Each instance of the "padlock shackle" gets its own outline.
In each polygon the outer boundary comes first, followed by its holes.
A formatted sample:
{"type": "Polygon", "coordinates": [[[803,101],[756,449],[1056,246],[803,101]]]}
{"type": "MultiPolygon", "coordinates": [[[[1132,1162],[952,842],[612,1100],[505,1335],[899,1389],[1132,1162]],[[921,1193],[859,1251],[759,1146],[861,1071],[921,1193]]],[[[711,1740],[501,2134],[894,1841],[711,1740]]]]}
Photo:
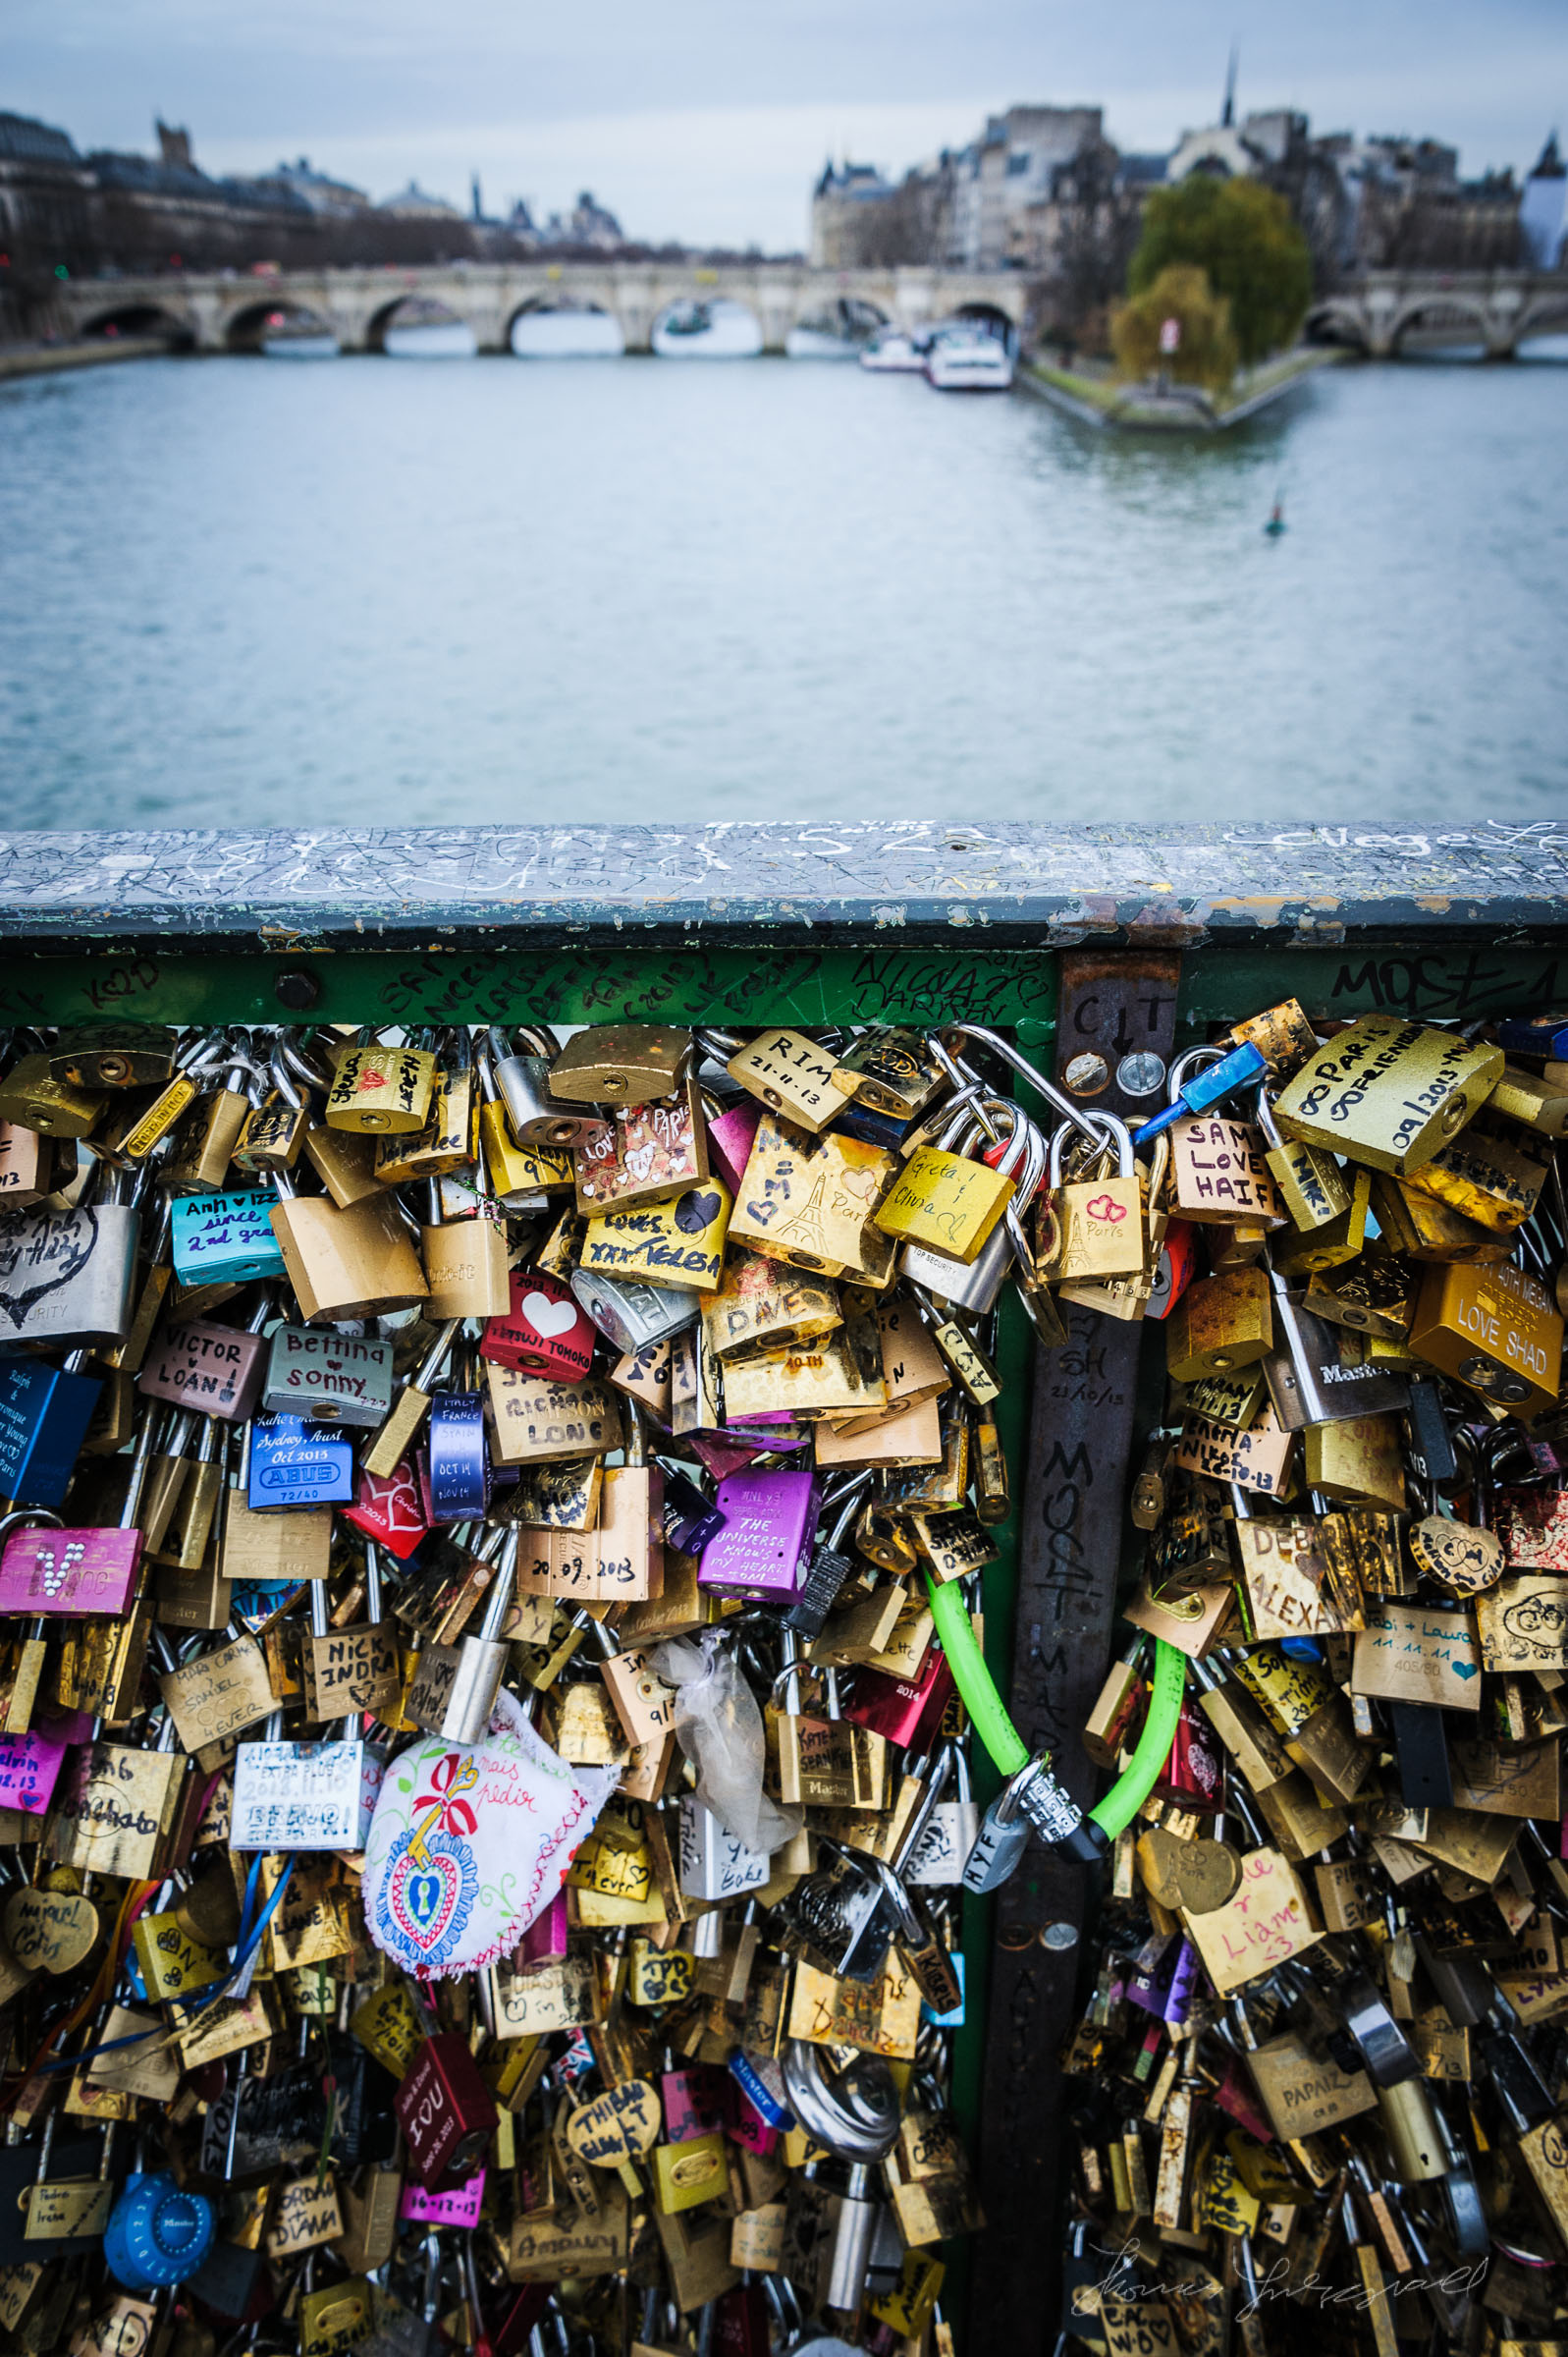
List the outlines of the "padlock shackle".
{"type": "Polygon", "coordinates": [[[989,1027],[966,1023],[944,1025],[940,1035],[945,1045],[959,1040],[968,1040],[990,1048],[1033,1086],[1057,1113],[1094,1136],[1087,1118],[1078,1106],[1043,1074],[1016,1047],[989,1027]]]}

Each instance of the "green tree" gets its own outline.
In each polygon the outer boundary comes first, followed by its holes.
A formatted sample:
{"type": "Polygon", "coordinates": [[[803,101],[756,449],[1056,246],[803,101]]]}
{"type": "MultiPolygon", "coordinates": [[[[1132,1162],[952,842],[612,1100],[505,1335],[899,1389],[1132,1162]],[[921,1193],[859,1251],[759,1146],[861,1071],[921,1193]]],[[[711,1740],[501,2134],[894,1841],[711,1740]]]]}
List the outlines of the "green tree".
{"type": "Polygon", "coordinates": [[[1129,269],[1129,293],[1143,295],[1172,264],[1189,264],[1206,272],[1213,291],[1229,301],[1231,326],[1242,362],[1250,366],[1292,341],[1312,298],[1312,269],[1308,245],[1282,197],[1251,178],[1220,179],[1196,171],[1177,184],[1153,191],[1146,209],[1143,232],[1129,269]]]}
{"type": "Polygon", "coordinates": [[[1173,380],[1222,390],[1232,380],[1237,362],[1237,346],[1230,324],[1228,302],[1214,293],[1204,271],[1189,264],[1165,267],[1153,284],[1114,310],[1110,325],[1110,340],[1121,375],[1142,381],[1163,368],[1173,380]],[[1174,354],[1161,351],[1162,329],[1167,318],[1177,321],[1180,333],[1174,354]]]}

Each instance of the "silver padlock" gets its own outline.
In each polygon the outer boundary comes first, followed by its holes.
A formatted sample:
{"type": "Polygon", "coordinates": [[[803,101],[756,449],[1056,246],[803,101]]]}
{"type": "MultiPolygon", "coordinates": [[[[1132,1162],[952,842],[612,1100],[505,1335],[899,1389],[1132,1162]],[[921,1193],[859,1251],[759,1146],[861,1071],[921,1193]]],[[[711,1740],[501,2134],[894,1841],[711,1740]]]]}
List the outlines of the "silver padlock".
{"type": "Polygon", "coordinates": [[[956,1744],[946,1747],[950,1756],[950,1767],[957,1797],[942,1799],[933,1807],[925,1829],[905,1870],[905,1881],[927,1887],[956,1887],[962,1882],[966,1864],[980,1833],[980,1810],[972,1798],[967,1759],[956,1744]]]}
{"type": "Polygon", "coordinates": [[[69,1343],[100,1347],[126,1341],[133,1317],[139,1212],[128,1202],[90,1202],[69,1211],[0,1211],[0,1334],[6,1343],[69,1343]]]}
{"type": "Polygon", "coordinates": [[[478,1743],[485,1734],[508,1661],[510,1647],[502,1632],[513,1602],[519,1536],[514,1524],[506,1532],[481,1627],[476,1635],[464,1634],[456,1646],[427,1645],[421,1653],[406,1704],[406,1716],[423,1729],[453,1743],[478,1743]]]}
{"type": "Polygon", "coordinates": [[[1028,1844],[1031,1827],[1018,1802],[1022,1783],[1032,1771],[1032,1761],[1012,1777],[988,1807],[961,1873],[961,1888],[979,1895],[995,1891],[1007,1882],[1020,1863],[1028,1844]]]}
{"type": "Polygon", "coordinates": [[[303,1414],[315,1420],[377,1428],[391,1410],[394,1376],[393,1343],[348,1333],[330,1326],[307,1328],[285,1325],[273,1333],[261,1404],[268,1410],[303,1414]]]}
{"type": "Polygon", "coordinates": [[[680,1801],[678,1860],[679,1889],[684,1895],[714,1901],[728,1899],[765,1885],[771,1877],[770,1855],[749,1850],[694,1794],[686,1793],[680,1801]]]}
{"type": "Polygon", "coordinates": [[[635,1351],[669,1339],[696,1323],[703,1296],[688,1288],[651,1286],[634,1279],[614,1279],[578,1268],[569,1279],[571,1292],[596,1328],[622,1352],[635,1351]]]}
{"type": "Polygon", "coordinates": [[[347,1731],[342,1738],[308,1742],[282,1740],[283,1714],[278,1711],[267,1721],[263,1738],[236,1746],[230,1846],[235,1851],[297,1852],[357,1851],[364,1847],[385,1771],[387,1752],[347,1731]]]}
{"type": "Polygon", "coordinates": [[[495,1084],[505,1106],[512,1132],[519,1145],[569,1148],[604,1124],[595,1112],[555,1098],[550,1087],[550,1065],[560,1048],[552,1033],[540,1027],[524,1027],[515,1034],[523,1052],[516,1052],[498,1028],[488,1033],[495,1084]]]}

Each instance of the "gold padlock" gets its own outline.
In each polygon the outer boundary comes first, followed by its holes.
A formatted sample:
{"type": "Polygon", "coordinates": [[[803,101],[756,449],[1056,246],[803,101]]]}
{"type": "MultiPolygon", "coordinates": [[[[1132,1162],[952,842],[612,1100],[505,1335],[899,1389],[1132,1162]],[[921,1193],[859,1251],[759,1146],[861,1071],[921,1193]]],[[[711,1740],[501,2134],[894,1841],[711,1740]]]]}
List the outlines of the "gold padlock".
{"type": "Polygon", "coordinates": [[[49,1057],[40,1053],[22,1057],[0,1083],[0,1118],[50,1137],[79,1138],[90,1134],[108,1106],[108,1096],[52,1076],[49,1057]]]}
{"type": "Polygon", "coordinates": [[[374,1176],[378,1184],[391,1185],[443,1177],[473,1162],[477,1102],[470,1040],[466,1026],[460,1025],[447,1034],[439,1050],[439,1063],[427,1121],[418,1132],[384,1135],[375,1141],[374,1176]]]}
{"type": "Polygon", "coordinates": [[[1403,1177],[1427,1162],[1466,1124],[1500,1080],[1504,1066],[1503,1050],[1438,1028],[1405,1021],[1391,1014],[1370,1014],[1359,1018],[1304,1064],[1276,1100],[1275,1117],[1284,1135],[1342,1154],[1373,1169],[1403,1177]]]}
{"type": "Polygon", "coordinates": [[[661,1025],[624,1023],[590,1026],[576,1033],[550,1065],[549,1083],[551,1094],[567,1104],[639,1105],[675,1094],[691,1052],[691,1036],[687,1031],[661,1025]]]}
{"type": "Polygon", "coordinates": [[[1071,1124],[1062,1123],[1052,1137],[1048,1202],[1054,1225],[1054,1248],[1039,1264],[1039,1275],[1045,1280],[1080,1281],[1143,1275],[1147,1263],[1142,1194],[1129,1129],[1111,1115],[1092,1115],[1087,1118],[1118,1154],[1118,1172],[1113,1176],[1095,1175],[1063,1182],[1063,1158],[1071,1124]]]}
{"type": "Polygon", "coordinates": [[[1443,1199],[1467,1218],[1497,1233],[1510,1234],[1533,1217],[1548,1173],[1546,1163],[1474,1124],[1407,1178],[1407,1185],[1443,1199]]]}
{"type": "Polygon", "coordinates": [[[429,1050],[374,1043],[351,1048],[341,1056],[326,1103],[325,1118],[328,1127],[350,1130],[403,1133],[422,1131],[428,1120],[436,1081],[436,1059],[429,1050]]]}
{"type": "Polygon", "coordinates": [[[1273,1345],[1271,1290],[1268,1274],[1260,1267],[1248,1266],[1197,1281],[1180,1297],[1166,1322],[1167,1368],[1174,1381],[1189,1382],[1245,1367],[1268,1355],[1273,1345]]]}
{"type": "Polygon", "coordinates": [[[478,1216],[444,1220],[440,1178],[429,1180],[428,1220],[421,1232],[422,1259],[429,1289],[427,1315],[433,1321],[467,1318],[487,1319],[506,1315],[511,1299],[507,1232],[502,1219],[488,1215],[500,1208],[490,1201],[480,1201],[478,1216]]]}
{"type": "Polygon", "coordinates": [[[386,1314],[426,1300],[429,1288],[412,1243],[392,1200],[384,1193],[342,1210],[327,1197],[297,1197],[286,1173],[271,1174],[281,1198],[269,1215],[304,1323],[386,1314]]]}
{"type": "Polygon", "coordinates": [[[894,1156],[882,1147],[840,1132],[804,1140],[767,1115],[758,1125],[737,1195],[730,1232],[735,1240],[792,1265],[832,1279],[849,1276],[865,1283],[884,1284],[892,1270],[892,1244],[871,1222],[872,1214],[898,1168],[894,1156]]]}
{"type": "Polygon", "coordinates": [[[1014,1180],[982,1161],[970,1160],[940,1147],[924,1146],[915,1151],[874,1214],[876,1227],[901,1241],[929,1246],[966,1265],[975,1260],[1014,1194],[1014,1180]]]}
{"type": "Polygon", "coordinates": [[[1564,1320],[1543,1285],[1530,1273],[1507,1262],[1488,1267],[1451,1263],[1427,1270],[1408,1340],[1413,1353],[1466,1384],[1497,1406],[1510,1408],[1527,1420],[1554,1402],[1560,1385],[1564,1320]]]}

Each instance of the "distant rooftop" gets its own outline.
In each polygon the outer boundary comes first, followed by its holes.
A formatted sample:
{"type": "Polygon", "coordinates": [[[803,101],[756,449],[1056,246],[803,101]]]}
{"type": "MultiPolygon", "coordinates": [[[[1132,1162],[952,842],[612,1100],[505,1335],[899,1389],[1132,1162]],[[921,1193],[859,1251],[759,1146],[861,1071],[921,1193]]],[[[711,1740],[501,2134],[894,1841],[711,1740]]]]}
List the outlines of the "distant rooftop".
{"type": "Polygon", "coordinates": [[[8,160],[52,162],[80,165],[82,161],[68,134],[34,119],[0,111],[0,159],[8,160]]]}

